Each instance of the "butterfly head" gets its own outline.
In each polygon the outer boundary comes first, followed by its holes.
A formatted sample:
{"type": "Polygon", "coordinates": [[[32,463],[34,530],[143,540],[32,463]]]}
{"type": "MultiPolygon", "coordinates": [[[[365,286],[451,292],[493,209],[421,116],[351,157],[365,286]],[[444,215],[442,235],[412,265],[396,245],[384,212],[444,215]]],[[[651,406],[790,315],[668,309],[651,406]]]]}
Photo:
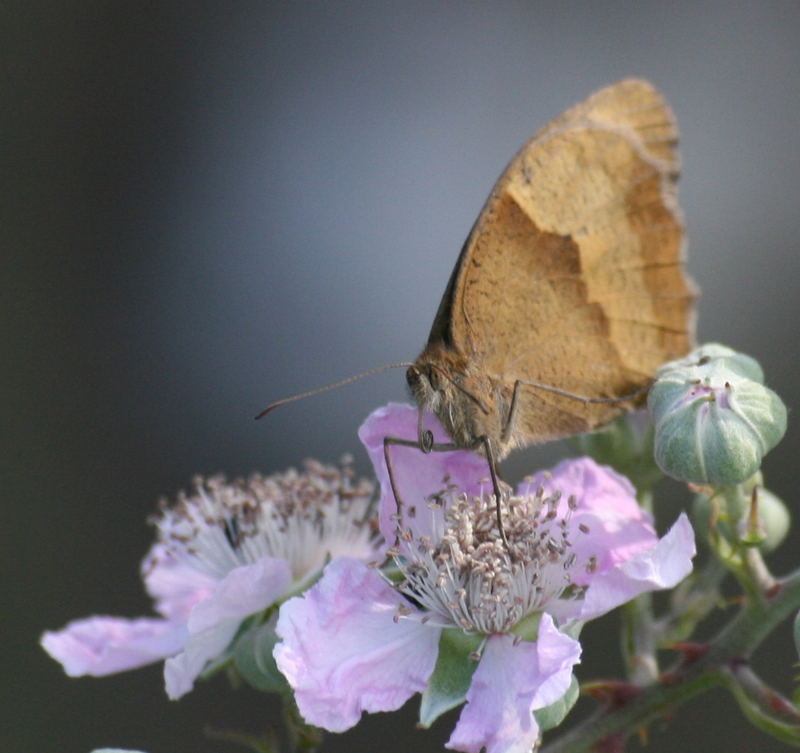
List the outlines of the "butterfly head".
{"type": "Polygon", "coordinates": [[[450,437],[460,446],[470,447],[477,435],[484,432],[485,418],[491,413],[485,400],[486,396],[481,388],[480,382],[468,375],[465,364],[451,351],[430,346],[406,372],[407,382],[412,396],[421,410],[428,410],[437,415],[450,437]]]}
{"type": "Polygon", "coordinates": [[[413,398],[422,409],[431,411],[439,416],[446,428],[450,428],[453,423],[452,414],[459,409],[465,401],[480,406],[480,402],[474,395],[472,382],[465,373],[466,363],[450,350],[435,346],[429,346],[420,356],[415,363],[408,368],[406,375],[408,385],[413,398]]]}
{"type": "Polygon", "coordinates": [[[421,408],[437,412],[440,406],[447,401],[448,393],[452,388],[450,381],[441,374],[439,367],[431,363],[419,361],[408,368],[406,376],[407,383],[412,396],[416,402],[421,408]]]}

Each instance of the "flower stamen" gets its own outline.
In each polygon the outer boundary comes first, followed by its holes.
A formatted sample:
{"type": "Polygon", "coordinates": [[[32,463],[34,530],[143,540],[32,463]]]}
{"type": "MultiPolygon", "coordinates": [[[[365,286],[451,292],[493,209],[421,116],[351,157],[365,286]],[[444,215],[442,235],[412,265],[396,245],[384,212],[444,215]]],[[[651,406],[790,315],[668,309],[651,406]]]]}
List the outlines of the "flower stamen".
{"type": "Polygon", "coordinates": [[[373,483],[363,479],[354,482],[349,458],[345,458],[339,468],[307,460],[303,472],[293,470],[267,476],[257,474],[230,482],[221,476],[194,479],[194,494],[179,494],[176,504],[171,507],[162,501],[159,514],[152,520],[158,531],[158,544],[146,566],[153,568],[160,557],[171,557],[212,578],[220,578],[239,566],[253,563],[266,556],[287,559],[294,578],[301,578],[322,566],[327,559],[337,555],[368,556],[374,548],[373,536],[367,523],[372,507],[373,483]]]}
{"type": "Polygon", "coordinates": [[[444,625],[455,625],[466,631],[486,634],[507,632],[525,616],[543,608],[546,603],[561,596],[571,585],[571,573],[577,561],[568,533],[570,517],[578,504],[571,494],[564,509],[559,491],[549,494],[540,486],[526,496],[510,496],[501,502],[507,544],[496,531],[496,496],[483,494],[469,498],[448,489],[431,496],[431,533],[414,534],[414,528],[398,529],[398,546],[392,552],[405,579],[397,588],[444,625]]]}

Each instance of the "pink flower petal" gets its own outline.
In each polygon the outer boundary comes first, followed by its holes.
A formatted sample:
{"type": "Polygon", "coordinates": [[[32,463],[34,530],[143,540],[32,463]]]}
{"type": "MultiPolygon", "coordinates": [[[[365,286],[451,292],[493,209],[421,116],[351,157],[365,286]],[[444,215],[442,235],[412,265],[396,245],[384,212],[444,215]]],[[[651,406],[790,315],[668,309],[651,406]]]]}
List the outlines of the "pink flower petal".
{"type": "Polygon", "coordinates": [[[282,642],[277,644],[274,654],[278,666],[294,690],[297,704],[307,722],[339,733],[355,725],[363,712],[389,711],[399,708],[411,695],[424,689],[436,662],[440,629],[422,623],[417,619],[395,619],[398,606],[409,604],[374,570],[355,559],[340,557],[327,566],[320,581],[300,597],[293,598],[282,605],[276,630],[282,642]]]}
{"type": "Polygon", "coordinates": [[[581,609],[577,616],[582,622],[599,616],[645,592],[674,587],[692,571],[692,559],[696,552],[694,533],[686,513],[682,513],[664,537],[647,550],[640,552],[616,568],[593,575],[582,602],[577,602],[581,609]]]}
{"type": "Polygon", "coordinates": [[[513,635],[494,635],[489,637],[467,695],[467,702],[447,744],[448,748],[473,753],[479,753],[485,746],[487,753],[530,753],[539,735],[539,728],[533,716],[533,711],[555,703],[567,692],[571,681],[573,666],[580,660],[581,646],[576,640],[558,631],[549,615],[544,614],[540,623],[537,642],[515,642],[513,635]]]}
{"type": "Polygon", "coordinates": [[[650,515],[638,504],[634,488],[626,478],[608,467],[599,465],[589,457],[562,461],[547,476],[543,473],[537,474],[533,484],[523,483],[518,491],[531,494],[540,484],[547,492],[560,491],[562,496],[559,508],[560,515],[568,515],[568,497],[574,496],[578,506],[569,516],[570,541],[577,560],[573,581],[583,586],[590,580],[584,571],[591,557],[594,561],[594,572],[602,572],[615,567],[641,551],[651,548],[658,538],[650,515]]]}
{"type": "MultiPolygon", "coordinates": [[[[486,460],[475,453],[462,450],[424,454],[418,448],[390,446],[395,480],[401,497],[408,508],[402,522],[403,526],[412,528],[417,536],[431,534],[431,521],[424,502],[428,496],[442,490],[450,483],[469,493],[477,493],[490,474],[486,460]]],[[[388,544],[394,543],[397,523],[392,518],[398,511],[385,462],[383,439],[388,436],[414,440],[418,440],[418,409],[409,405],[392,403],[373,412],[359,429],[359,437],[366,448],[381,486],[381,499],[379,509],[380,530],[388,544]]],[[[424,428],[432,431],[436,442],[451,442],[438,420],[432,413],[426,412],[424,419],[424,428]]]]}
{"type": "Polygon", "coordinates": [[[185,562],[177,560],[165,550],[161,543],[156,543],[142,562],[141,573],[147,591],[155,601],[155,609],[161,614],[171,620],[185,620],[194,606],[205,599],[212,593],[216,583],[215,579],[202,573],[185,562]]]}
{"type": "Polygon", "coordinates": [[[143,666],[175,654],[183,648],[188,636],[185,623],[143,618],[132,620],[110,617],[98,616],[71,622],[61,631],[44,633],[40,643],[50,656],[61,663],[66,673],[71,676],[103,676],[143,666]]]}
{"type": "Polygon", "coordinates": [[[193,634],[212,629],[221,621],[231,618],[240,620],[247,616],[261,611],[277,601],[286,593],[292,578],[288,561],[282,558],[264,557],[254,563],[238,567],[231,571],[216,584],[212,594],[193,608],[189,617],[189,631],[193,634]]]}
{"type": "Polygon", "coordinates": [[[236,619],[229,619],[217,625],[215,629],[202,632],[191,637],[183,651],[175,656],[167,659],[164,666],[165,689],[168,697],[172,700],[177,700],[193,689],[195,680],[205,667],[208,661],[220,655],[230,643],[238,629],[240,621],[236,619]]]}
{"type": "Polygon", "coordinates": [[[210,660],[216,658],[227,648],[245,617],[260,612],[280,599],[290,585],[291,575],[288,563],[285,559],[266,557],[255,563],[235,568],[216,584],[214,591],[206,600],[199,603],[191,610],[188,622],[189,637],[183,652],[167,660],[164,670],[167,695],[174,700],[193,689],[194,681],[210,660]]]}

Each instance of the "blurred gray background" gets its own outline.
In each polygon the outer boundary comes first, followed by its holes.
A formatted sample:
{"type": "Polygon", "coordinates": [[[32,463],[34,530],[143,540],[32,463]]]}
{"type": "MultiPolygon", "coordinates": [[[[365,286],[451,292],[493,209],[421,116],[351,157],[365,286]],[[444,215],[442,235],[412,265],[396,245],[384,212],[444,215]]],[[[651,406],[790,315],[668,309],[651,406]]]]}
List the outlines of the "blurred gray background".
{"type": "MultiPolygon", "coordinates": [[[[791,408],[800,384],[798,322],[800,140],[800,3],[788,2],[421,2],[273,3],[265,2],[5,2],[2,30],[2,311],[4,448],[2,456],[3,685],[1,751],[80,753],[105,743],[163,753],[239,750],[204,738],[202,725],[258,730],[272,718],[271,698],[247,690],[229,691],[223,678],[202,685],[178,704],[164,699],[160,666],[103,679],[70,679],[36,646],[40,632],[86,614],[149,614],[136,569],[152,538],[145,521],[159,497],[185,487],[194,473],[274,471],[313,457],[331,461],[350,450],[367,470],[354,432],[371,408],[405,395],[403,372],[394,371],[288,407],[257,424],[251,417],[269,401],[385,363],[413,358],[421,348],[458,251],[494,180],[515,150],[548,119],[602,86],[631,74],[649,77],[666,93],[679,117],[684,165],[681,193],[690,244],[690,270],[702,287],[699,338],[724,342],[754,354],[791,408]]],[[[650,752],[726,750],[730,753],[784,749],[749,728],[728,696],[717,690],[652,728],[650,752]]],[[[426,732],[413,730],[414,700],[401,714],[373,716],[360,728],[326,743],[323,751],[439,751],[453,723],[450,717],[426,732]]],[[[770,487],[794,504],[800,435],[796,421],[765,465],[770,487]]],[[[614,618],[588,628],[582,679],[610,673],[618,667],[614,618]]],[[[789,693],[795,660],[788,625],[756,658],[768,676],[789,693]]],[[[508,477],[550,463],[564,451],[558,446],[520,452],[505,465],[508,477]]],[[[798,563],[797,529],[776,559],[778,570],[798,563]]]]}

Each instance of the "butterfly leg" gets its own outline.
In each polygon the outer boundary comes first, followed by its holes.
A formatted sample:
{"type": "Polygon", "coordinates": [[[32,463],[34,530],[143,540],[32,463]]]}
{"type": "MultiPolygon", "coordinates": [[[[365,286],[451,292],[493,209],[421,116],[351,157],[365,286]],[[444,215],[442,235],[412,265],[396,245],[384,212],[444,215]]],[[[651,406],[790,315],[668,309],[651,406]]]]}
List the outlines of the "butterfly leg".
{"type": "Polygon", "coordinates": [[[390,451],[390,445],[396,445],[423,449],[420,441],[414,440],[409,440],[396,437],[385,436],[383,441],[384,457],[390,484],[395,501],[398,518],[399,520],[402,516],[403,501],[399,493],[394,473],[394,469],[390,451]]]}
{"type": "Polygon", "coordinates": [[[508,442],[511,437],[518,407],[520,389],[525,386],[535,388],[577,401],[584,404],[593,403],[615,404],[634,400],[646,394],[652,385],[652,380],[634,392],[616,397],[591,397],[577,394],[553,386],[531,381],[518,380],[514,384],[511,403],[501,435],[503,443],[508,442]]]}
{"type": "Polygon", "coordinates": [[[519,379],[515,381],[512,396],[511,404],[501,434],[501,440],[503,444],[507,443],[510,439],[516,417],[520,387],[526,383],[519,379]]]}
{"type": "Polygon", "coordinates": [[[491,480],[496,501],[496,518],[499,533],[507,551],[510,551],[502,520],[501,504],[502,495],[497,472],[496,462],[488,436],[484,435],[476,438],[473,445],[473,450],[482,447],[486,456],[489,468],[491,480]]]}
{"type": "Polygon", "coordinates": [[[418,428],[419,436],[418,440],[411,440],[388,436],[383,438],[384,456],[391,487],[397,508],[398,516],[404,503],[398,491],[389,446],[394,445],[416,448],[426,454],[432,451],[445,451],[459,449],[455,444],[435,444],[433,433],[429,430],[424,429],[420,420],[418,428]]]}
{"type": "MultiPolygon", "coordinates": [[[[474,440],[468,449],[475,451],[482,448],[487,459],[493,490],[496,501],[496,517],[499,534],[508,551],[508,543],[503,524],[501,507],[502,493],[498,476],[496,462],[488,435],[481,435],[474,440]]],[[[428,450],[423,449],[423,451],[450,451],[464,449],[453,443],[431,443],[428,450]]],[[[433,438],[429,431],[431,441],[433,438]]]]}
{"type": "MultiPolygon", "coordinates": [[[[433,452],[445,452],[465,449],[453,443],[436,443],[432,433],[428,430],[420,431],[419,440],[411,440],[388,436],[384,437],[383,443],[385,460],[391,488],[395,500],[398,516],[402,516],[403,501],[398,490],[390,450],[391,445],[414,447],[426,454],[433,452]]],[[[475,439],[468,449],[472,450],[483,449],[487,459],[493,490],[496,500],[496,513],[498,529],[502,540],[508,549],[508,543],[503,525],[500,502],[502,498],[502,494],[493,451],[488,437],[484,435],[475,439]]]]}

